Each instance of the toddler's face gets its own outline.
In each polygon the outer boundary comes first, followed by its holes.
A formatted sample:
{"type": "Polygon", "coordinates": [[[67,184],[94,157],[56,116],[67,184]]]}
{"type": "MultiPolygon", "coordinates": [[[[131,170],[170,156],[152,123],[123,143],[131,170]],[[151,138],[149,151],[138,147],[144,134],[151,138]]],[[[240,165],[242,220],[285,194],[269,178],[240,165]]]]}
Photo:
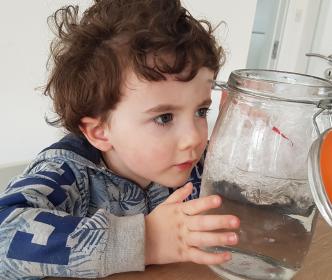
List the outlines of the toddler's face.
{"type": "Polygon", "coordinates": [[[164,81],[152,82],[138,79],[134,73],[129,73],[125,84],[123,88],[124,96],[111,115],[109,122],[109,140],[112,144],[113,148],[103,154],[107,163],[112,170],[120,175],[132,180],[144,187],[152,181],[170,187],[176,187],[185,183],[189,176],[193,167],[200,158],[206,146],[208,132],[206,115],[211,102],[211,81],[213,77],[213,72],[206,68],[201,68],[193,80],[186,82],[177,81],[170,76],[164,81]]]}

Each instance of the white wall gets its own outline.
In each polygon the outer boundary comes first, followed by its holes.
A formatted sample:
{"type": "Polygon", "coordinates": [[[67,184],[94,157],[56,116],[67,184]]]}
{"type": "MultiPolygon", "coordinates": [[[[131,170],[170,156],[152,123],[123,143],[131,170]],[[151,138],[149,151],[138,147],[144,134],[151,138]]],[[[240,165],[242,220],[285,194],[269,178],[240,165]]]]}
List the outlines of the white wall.
{"type": "MultiPolygon", "coordinates": [[[[327,56],[332,54],[332,38],[331,34],[332,20],[332,0],[322,0],[320,10],[320,15],[318,19],[317,26],[317,31],[314,36],[311,52],[318,53],[327,56]]],[[[309,61],[307,69],[307,73],[310,75],[314,75],[320,77],[325,77],[324,73],[327,68],[332,68],[332,65],[325,60],[317,58],[311,57],[313,58],[308,58],[309,61]]]]}
{"type": "Polygon", "coordinates": [[[311,51],[312,42],[319,10],[320,1],[314,0],[290,0],[287,15],[283,37],[280,51],[278,61],[276,65],[276,69],[294,72],[305,73],[306,71],[308,58],[304,54],[311,51]]]}
{"type": "MultiPolygon", "coordinates": [[[[0,12],[0,117],[1,122],[0,143],[0,165],[30,160],[42,149],[60,137],[60,131],[47,125],[44,120],[44,115],[50,111],[51,106],[47,98],[43,97],[40,90],[35,89],[45,84],[47,75],[45,66],[48,56],[49,46],[52,36],[46,22],[47,17],[58,8],[66,4],[80,4],[84,9],[93,1],[87,0],[35,0],[33,1],[2,1],[0,12]]],[[[227,62],[220,75],[220,79],[226,80],[232,70],[245,67],[256,4],[256,0],[210,0],[206,1],[196,0],[186,0],[185,3],[193,14],[197,16],[204,16],[216,24],[221,20],[227,21],[227,29],[220,30],[220,39],[227,52],[227,62]]],[[[210,123],[214,121],[217,113],[216,108],[210,117],[210,123]]]]}
{"type": "Polygon", "coordinates": [[[50,42],[53,36],[49,30],[46,21],[47,17],[57,8],[69,3],[81,3],[84,7],[91,1],[85,0],[76,1],[54,0],[36,0],[32,1],[2,1],[0,11],[0,107],[0,118],[1,122],[0,139],[0,165],[15,163],[31,159],[42,149],[59,137],[60,131],[47,125],[44,120],[45,113],[50,111],[51,106],[47,98],[43,96],[37,88],[44,85],[46,81],[46,63],[48,56],[50,42]]]}

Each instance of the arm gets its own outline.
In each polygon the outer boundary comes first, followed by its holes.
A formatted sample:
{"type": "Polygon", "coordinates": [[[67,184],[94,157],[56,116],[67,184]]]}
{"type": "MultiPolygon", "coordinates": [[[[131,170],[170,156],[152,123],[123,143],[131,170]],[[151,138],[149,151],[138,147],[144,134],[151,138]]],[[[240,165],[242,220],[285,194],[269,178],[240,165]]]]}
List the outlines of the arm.
{"type": "Polygon", "coordinates": [[[36,166],[33,171],[14,181],[0,198],[0,267],[1,275],[7,279],[15,279],[32,276],[38,277],[53,276],[88,277],[101,277],[118,272],[144,269],[144,215],[138,215],[127,217],[117,217],[103,210],[99,210],[92,217],[86,217],[89,194],[87,177],[83,170],[76,170],[65,163],[44,162],[36,166]]]}

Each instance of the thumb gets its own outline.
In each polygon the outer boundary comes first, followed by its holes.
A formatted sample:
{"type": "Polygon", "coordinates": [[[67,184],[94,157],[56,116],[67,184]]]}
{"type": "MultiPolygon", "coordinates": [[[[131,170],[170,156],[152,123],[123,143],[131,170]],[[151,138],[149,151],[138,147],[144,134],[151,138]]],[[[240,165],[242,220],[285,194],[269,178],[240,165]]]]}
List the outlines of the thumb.
{"type": "Polygon", "coordinates": [[[178,189],[174,192],[165,200],[163,204],[179,203],[186,199],[192,192],[193,188],[193,184],[190,182],[189,182],[182,187],[178,189]]]}

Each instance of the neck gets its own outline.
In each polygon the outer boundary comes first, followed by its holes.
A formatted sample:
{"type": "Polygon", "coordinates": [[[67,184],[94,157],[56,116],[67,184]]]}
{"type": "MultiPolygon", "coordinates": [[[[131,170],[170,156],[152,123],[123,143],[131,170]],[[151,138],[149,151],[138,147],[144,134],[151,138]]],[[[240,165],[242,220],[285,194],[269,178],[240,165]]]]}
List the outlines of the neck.
{"type": "Polygon", "coordinates": [[[133,172],[117,157],[116,153],[113,153],[109,151],[110,152],[102,152],[102,157],[105,164],[107,168],[117,175],[133,182],[138,185],[143,189],[147,189],[151,183],[151,181],[145,179],[138,176],[133,172]]]}

